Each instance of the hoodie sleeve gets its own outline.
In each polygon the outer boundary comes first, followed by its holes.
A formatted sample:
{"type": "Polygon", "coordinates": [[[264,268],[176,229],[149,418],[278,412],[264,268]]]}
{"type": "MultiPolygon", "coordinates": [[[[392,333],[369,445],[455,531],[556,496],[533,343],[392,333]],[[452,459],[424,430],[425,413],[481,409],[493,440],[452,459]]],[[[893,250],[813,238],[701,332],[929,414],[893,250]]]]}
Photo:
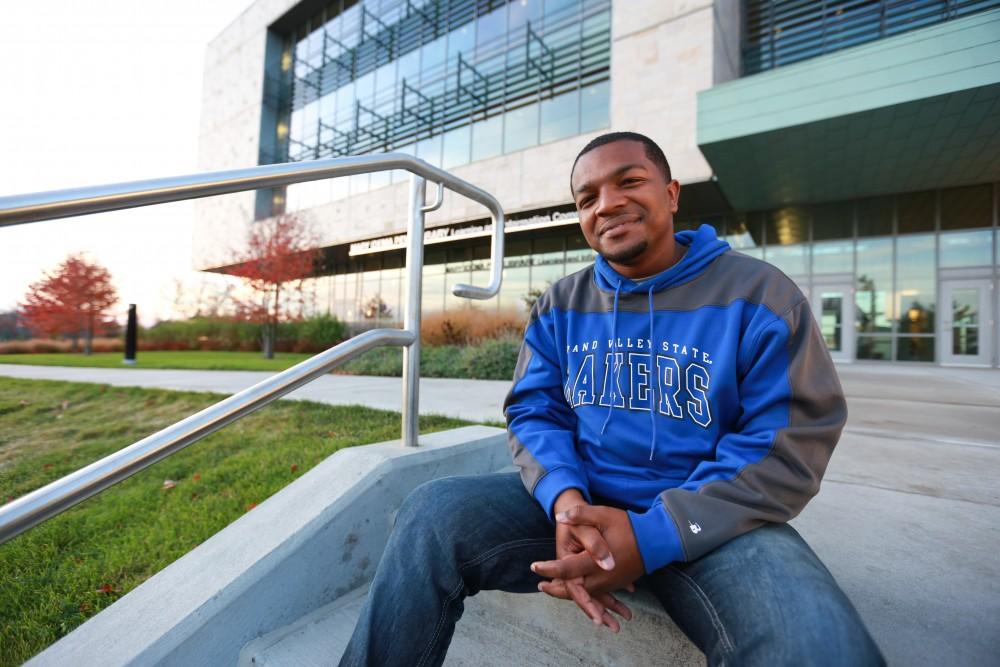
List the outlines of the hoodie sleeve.
{"type": "Polygon", "coordinates": [[[540,300],[532,309],[518,358],[512,387],[505,401],[504,410],[507,422],[508,442],[514,464],[519,467],[522,480],[527,489],[551,517],[554,502],[563,491],[575,487],[591,502],[583,466],[575,448],[577,418],[564,397],[563,376],[558,357],[551,311],[542,316],[538,314],[540,300]]]}
{"type": "Polygon", "coordinates": [[[692,561],[732,539],[767,522],[785,522],[796,516],[816,493],[847,416],[846,402],[833,364],[807,303],[804,299],[757,330],[739,363],[739,398],[742,414],[737,429],[718,440],[715,459],[701,463],[681,486],[662,492],[646,513],[629,513],[647,573],[676,561],[692,561]]]}

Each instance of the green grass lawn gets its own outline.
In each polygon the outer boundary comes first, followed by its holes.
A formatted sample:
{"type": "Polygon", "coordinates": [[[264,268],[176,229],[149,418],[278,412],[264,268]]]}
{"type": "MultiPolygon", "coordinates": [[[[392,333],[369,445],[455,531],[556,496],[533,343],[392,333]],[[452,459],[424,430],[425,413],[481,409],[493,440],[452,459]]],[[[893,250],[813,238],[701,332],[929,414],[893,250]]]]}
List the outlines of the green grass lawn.
{"type": "Polygon", "coordinates": [[[263,359],[261,352],[191,351],[151,351],[137,353],[137,363],[132,366],[123,365],[123,353],[97,353],[90,356],[70,353],[35,354],[0,354],[0,364],[16,364],[85,367],[165,369],[220,370],[257,370],[280,371],[314,355],[302,353],[277,353],[272,360],[263,359]]]}
{"type": "MultiPolygon", "coordinates": [[[[357,407],[335,407],[300,401],[279,402],[233,424],[0,547],[0,665],[19,665],[342,447],[399,438],[399,414],[357,407]],[[175,481],[174,488],[164,489],[165,479],[175,481]]],[[[6,502],[69,473],[205,407],[222,397],[213,394],[111,387],[106,385],[8,379],[0,377],[0,502],[6,502]]],[[[463,425],[457,420],[432,417],[419,420],[422,433],[463,425]]]]}

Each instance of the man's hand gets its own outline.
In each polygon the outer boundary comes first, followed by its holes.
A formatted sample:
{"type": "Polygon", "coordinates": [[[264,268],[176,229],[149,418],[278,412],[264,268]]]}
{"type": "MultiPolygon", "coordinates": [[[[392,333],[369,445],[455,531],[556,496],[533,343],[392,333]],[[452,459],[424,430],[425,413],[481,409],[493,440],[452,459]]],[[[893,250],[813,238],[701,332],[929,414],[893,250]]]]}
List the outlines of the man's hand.
{"type": "MultiPolygon", "coordinates": [[[[615,560],[606,540],[599,529],[582,521],[578,523],[563,521],[556,524],[556,563],[568,560],[573,564],[574,576],[558,579],[553,582],[542,582],[539,587],[542,591],[563,599],[572,599],[597,625],[605,625],[615,632],[621,630],[618,621],[608,612],[613,611],[627,620],[631,620],[631,611],[608,590],[589,592],[584,584],[584,577],[604,571],[611,572],[615,567],[615,560]]],[[[553,511],[558,516],[567,516],[578,507],[585,508],[590,507],[577,489],[569,489],[561,494],[554,504],[553,511]]],[[[532,569],[539,573],[533,563],[532,569]]]]}
{"type": "Polygon", "coordinates": [[[628,608],[613,596],[612,592],[623,588],[633,590],[632,583],[643,574],[644,568],[627,513],[614,508],[588,505],[584,503],[556,513],[558,537],[558,526],[567,526],[572,534],[585,528],[598,531],[614,556],[614,567],[609,570],[598,569],[591,554],[583,551],[560,553],[557,536],[557,560],[531,564],[533,572],[554,580],[539,584],[540,590],[556,597],[573,600],[597,623],[604,623],[617,632],[617,623],[605,609],[612,609],[626,618],[632,618],[628,608]],[[594,602],[599,602],[603,608],[598,607],[594,602]]]}

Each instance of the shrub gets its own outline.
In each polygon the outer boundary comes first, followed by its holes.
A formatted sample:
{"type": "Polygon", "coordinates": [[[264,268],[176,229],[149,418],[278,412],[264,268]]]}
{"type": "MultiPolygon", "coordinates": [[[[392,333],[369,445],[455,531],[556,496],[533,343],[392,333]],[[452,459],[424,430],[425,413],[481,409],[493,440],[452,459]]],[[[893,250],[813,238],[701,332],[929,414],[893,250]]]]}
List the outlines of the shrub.
{"type": "MultiPolygon", "coordinates": [[[[255,351],[261,349],[261,324],[235,319],[209,318],[193,318],[182,321],[164,321],[142,331],[139,337],[139,347],[143,350],[210,350],[255,351]]],[[[323,315],[303,320],[278,323],[276,351],[315,352],[322,351],[344,339],[345,325],[332,315],[323,315]]]]}
{"type": "Polygon", "coordinates": [[[292,340],[286,342],[290,351],[303,352],[317,352],[325,350],[345,339],[346,335],[346,325],[333,315],[326,314],[298,321],[279,324],[278,341],[280,346],[283,341],[283,334],[292,340]]]}
{"type": "Polygon", "coordinates": [[[463,349],[457,346],[447,345],[436,346],[424,345],[421,352],[421,376],[428,377],[447,378],[462,377],[462,371],[460,361],[463,349]]]}
{"type": "Polygon", "coordinates": [[[391,376],[400,377],[402,373],[402,348],[388,347],[380,347],[369,351],[344,365],[337,368],[335,372],[347,374],[362,375],[391,376]]]}
{"type": "MultiPolygon", "coordinates": [[[[519,345],[518,341],[508,339],[485,341],[479,345],[461,346],[446,345],[438,346],[424,345],[421,354],[421,377],[509,380],[513,377],[519,345]]],[[[336,373],[400,377],[402,373],[402,350],[398,348],[376,348],[338,368],[336,373]]]]}
{"type": "MultiPolygon", "coordinates": [[[[25,340],[4,342],[0,344],[0,354],[31,354],[70,353],[72,345],[71,341],[58,339],[32,338],[25,340]]],[[[124,346],[123,340],[119,338],[100,337],[93,340],[93,352],[113,352],[123,350],[124,346]]]]}
{"type": "Polygon", "coordinates": [[[525,314],[512,310],[499,311],[482,309],[472,306],[467,306],[457,310],[429,314],[423,318],[421,329],[422,342],[429,345],[471,345],[485,340],[519,338],[524,330],[526,318],[525,314]]]}
{"type": "Polygon", "coordinates": [[[519,343],[513,340],[487,340],[478,345],[466,347],[463,351],[461,357],[461,377],[476,379],[486,379],[509,380],[513,378],[518,354],[519,343]]]}

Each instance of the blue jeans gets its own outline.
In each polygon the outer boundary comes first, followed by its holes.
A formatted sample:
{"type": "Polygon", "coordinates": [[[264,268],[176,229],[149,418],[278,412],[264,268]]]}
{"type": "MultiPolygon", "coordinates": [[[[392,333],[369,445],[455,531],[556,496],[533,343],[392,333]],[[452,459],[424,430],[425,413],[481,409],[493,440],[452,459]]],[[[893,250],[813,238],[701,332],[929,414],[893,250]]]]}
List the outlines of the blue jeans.
{"type": "MultiPolygon", "coordinates": [[[[521,593],[536,593],[540,578],[529,570],[530,562],[555,558],[554,525],[524,488],[517,472],[488,475],[444,478],[421,485],[404,501],[341,665],[440,665],[444,659],[466,596],[493,589],[521,593]]],[[[791,526],[770,524],[740,536],[692,563],[674,563],[640,579],[637,585],[651,591],[680,628],[706,655],[710,665],[884,665],[884,660],[857,613],[824,565],[791,526]]]]}

